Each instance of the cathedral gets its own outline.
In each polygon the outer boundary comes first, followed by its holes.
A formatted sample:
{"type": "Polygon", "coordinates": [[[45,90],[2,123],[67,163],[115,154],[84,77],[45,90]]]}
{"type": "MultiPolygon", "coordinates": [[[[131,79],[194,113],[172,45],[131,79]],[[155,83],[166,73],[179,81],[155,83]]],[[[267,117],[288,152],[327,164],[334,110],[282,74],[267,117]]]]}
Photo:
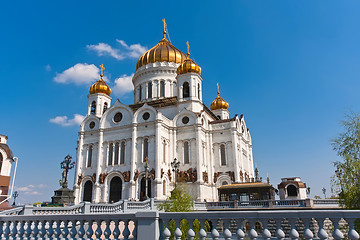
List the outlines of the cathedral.
{"type": "Polygon", "coordinates": [[[186,54],[174,47],[166,37],[165,21],[163,37],[158,44],[143,54],[138,60],[132,82],[134,86],[134,103],[126,106],[117,99],[112,105],[111,89],[103,79],[103,64],[99,80],[89,88],[87,115],[80,127],[77,150],[77,157],[74,188],[75,203],[86,201],[97,203],[112,203],[124,199],[144,200],[149,197],[159,200],[166,199],[176,184],[184,184],[196,201],[217,201],[219,186],[235,183],[254,182],[254,173],[251,137],[243,116],[229,117],[228,104],[220,95],[219,88],[215,99],[208,108],[203,101],[201,67],[190,58],[189,47],[186,54]]]}

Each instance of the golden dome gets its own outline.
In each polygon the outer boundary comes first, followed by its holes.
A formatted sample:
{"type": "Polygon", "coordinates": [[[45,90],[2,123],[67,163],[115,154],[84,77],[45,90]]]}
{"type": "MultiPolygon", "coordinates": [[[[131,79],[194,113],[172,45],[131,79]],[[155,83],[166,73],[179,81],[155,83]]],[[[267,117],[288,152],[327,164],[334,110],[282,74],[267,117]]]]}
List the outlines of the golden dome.
{"type": "Polygon", "coordinates": [[[142,66],[150,63],[161,62],[170,62],[181,63],[186,59],[186,55],[182,52],[173,46],[166,38],[166,31],[163,32],[164,36],[163,39],[155,46],[149,50],[144,53],[139,59],[136,66],[136,70],[142,66]]]}
{"type": "Polygon", "coordinates": [[[197,74],[201,75],[201,70],[200,66],[196,64],[193,60],[189,58],[190,53],[189,50],[189,44],[187,41],[188,49],[187,57],[182,64],[178,67],[177,72],[178,75],[191,72],[195,73],[199,73],[197,74]]]}
{"type": "Polygon", "coordinates": [[[101,93],[107,94],[109,97],[111,93],[111,89],[102,78],[103,76],[103,69],[105,69],[102,64],[101,66],[100,64],[101,70],[100,79],[91,86],[89,90],[90,94],[101,93]]]}
{"type": "Polygon", "coordinates": [[[221,98],[219,94],[220,94],[219,90],[219,86],[217,83],[218,89],[218,93],[217,91],[218,96],[215,99],[211,104],[210,106],[211,110],[215,110],[222,109],[228,110],[229,105],[222,97],[221,98]]]}

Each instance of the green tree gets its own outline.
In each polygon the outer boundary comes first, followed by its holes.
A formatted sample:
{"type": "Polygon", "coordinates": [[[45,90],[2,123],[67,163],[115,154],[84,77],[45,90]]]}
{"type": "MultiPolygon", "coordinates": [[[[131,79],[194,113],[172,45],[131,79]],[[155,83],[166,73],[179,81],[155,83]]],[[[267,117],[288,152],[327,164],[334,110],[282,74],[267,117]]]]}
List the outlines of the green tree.
{"type": "Polygon", "coordinates": [[[346,119],[341,123],[345,131],[332,140],[332,146],[342,160],[334,162],[334,166],[337,168],[336,173],[332,178],[332,190],[339,195],[340,203],[345,207],[349,209],[360,209],[360,115],[356,113],[351,113],[346,115],[346,119]]]}

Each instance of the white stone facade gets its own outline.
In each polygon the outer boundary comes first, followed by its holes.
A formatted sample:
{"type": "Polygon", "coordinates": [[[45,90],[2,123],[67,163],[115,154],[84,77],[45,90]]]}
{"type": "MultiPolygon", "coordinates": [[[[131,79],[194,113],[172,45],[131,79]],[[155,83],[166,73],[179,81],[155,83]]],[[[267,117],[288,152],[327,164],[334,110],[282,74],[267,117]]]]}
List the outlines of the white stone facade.
{"type": "Polygon", "coordinates": [[[180,163],[179,172],[180,178],[188,188],[195,200],[202,201],[213,201],[218,199],[217,187],[226,184],[253,181],[254,173],[251,137],[242,115],[229,119],[229,112],[225,110],[218,110],[214,112],[208,109],[202,101],[202,77],[196,73],[188,73],[177,76],[176,70],[179,64],[171,62],[155,62],[140,67],[135,73],[133,78],[134,90],[134,105],[124,105],[118,100],[111,106],[111,97],[101,93],[89,94],[88,114],[81,125],[77,150],[77,162],[74,187],[75,193],[75,204],[85,200],[95,202],[111,202],[119,200],[114,195],[120,194],[120,199],[141,199],[144,194],[144,186],[145,164],[144,158],[148,157],[149,167],[151,171],[150,196],[156,199],[164,199],[170,195],[170,191],[174,188],[174,175],[170,163],[176,158],[180,163]],[[104,111],[104,103],[108,104],[104,111]],[[94,101],[96,108],[91,106],[94,101]]]}

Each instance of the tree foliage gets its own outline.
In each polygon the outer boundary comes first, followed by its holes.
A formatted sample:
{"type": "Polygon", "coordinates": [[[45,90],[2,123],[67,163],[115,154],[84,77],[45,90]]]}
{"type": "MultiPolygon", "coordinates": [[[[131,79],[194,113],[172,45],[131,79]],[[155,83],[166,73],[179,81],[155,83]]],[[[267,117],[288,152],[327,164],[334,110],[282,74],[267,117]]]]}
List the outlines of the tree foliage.
{"type": "Polygon", "coordinates": [[[168,198],[158,206],[158,209],[167,212],[186,212],[193,211],[194,205],[194,201],[192,197],[188,192],[185,186],[181,185],[178,184],[176,188],[174,188],[171,192],[171,196],[168,198]]]}
{"type": "Polygon", "coordinates": [[[342,159],[342,160],[334,162],[334,165],[337,169],[337,174],[334,175],[332,179],[332,190],[339,195],[339,197],[343,206],[350,209],[360,209],[360,114],[355,113],[346,114],[346,119],[341,123],[345,131],[332,140],[332,147],[342,159]]]}

